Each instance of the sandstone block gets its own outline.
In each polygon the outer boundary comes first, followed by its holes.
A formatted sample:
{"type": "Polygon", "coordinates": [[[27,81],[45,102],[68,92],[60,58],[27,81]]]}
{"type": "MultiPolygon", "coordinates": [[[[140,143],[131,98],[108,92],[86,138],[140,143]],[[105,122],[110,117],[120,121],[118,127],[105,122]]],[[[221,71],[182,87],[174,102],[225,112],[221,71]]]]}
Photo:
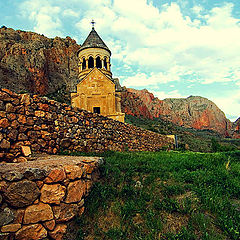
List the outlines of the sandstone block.
{"type": "Polygon", "coordinates": [[[44,227],[49,230],[52,231],[55,227],[56,224],[54,219],[52,220],[50,220],[43,223],[44,227]]]}
{"type": "Polygon", "coordinates": [[[16,240],[39,240],[44,238],[47,237],[47,230],[40,224],[32,224],[34,225],[23,226],[20,230],[16,232],[16,237],[15,235],[16,240]]]}
{"type": "Polygon", "coordinates": [[[28,94],[22,94],[21,98],[20,103],[26,105],[30,105],[31,101],[30,95],[28,94]]]}
{"type": "Polygon", "coordinates": [[[3,139],[0,143],[0,148],[5,149],[9,149],[11,145],[10,146],[10,142],[5,139],[3,139]]]}
{"type": "Polygon", "coordinates": [[[22,224],[25,211],[25,209],[17,209],[14,214],[15,214],[15,217],[13,223],[17,223],[22,224]]]}
{"type": "Polygon", "coordinates": [[[31,150],[30,146],[21,146],[21,149],[24,156],[26,157],[31,155],[31,150]]]}
{"type": "Polygon", "coordinates": [[[52,183],[62,181],[65,179],[66,179],[66,175],[64,170],[62,169],[53,169],[49,174],[44,181],[46,183],[52,183]]]}
{"type": "Polygon", "coordinates": [[[1,228],[1,231],[4,232],[14,232],[18,231],[21,227],[21,224],[8,224],[10,225],[6,225],[1,228]]]}
{"type": "Polygon", "coordinates": [[[8,120],[12,121],[16,119],[16,114],[12,113],[8,114],[7,115],[8,120]]]}
{"type": "Polygon", "coordinates": [[[14,162],[19,163],[27,162],[27,158],[21,156],[17,158],[14,160],[14,162]]]}
{"type": "Polygon", "coordinates": [[[51,208],[50,205],[42,203],[38,203],[40,204],[32,205],[27,207],[25,212],[23,222],[24,224],[37,223],[41,221],[45,221],[53,219],[53,213],[51,208]]]}
{"type": "Polygon", "coordinates": [[[43,118],[45,116],[45,112],[41,111],[35,111],[35,116],[38,117],[43,118]]]}
{"type": "Polygon", "coordinates": [[[10,181],[14,181],[21,180],[23,178],[23,174],[17,171],[9,171],[11,172],[6,172],[2,177],[6,180],[10,181]]]}
{"type": "Polygon", "coordinates": [[[18,122],[22,124],[26,124],[27,120],[26,122],[26,117],[23,115],[19,115],[18,120],[18,122]]]}
{"type": "Polygon", "coordinates": [[[76,217],[79,208],[77,204],[68,204],[62,203],[58,206],[53,206],[53,210],[54,216],[57,222],[65,222],[71,220],[75,215],[76,217]]]}
{"type": "Polygon", "coordinates": [[[3,111],[5,110],[5,105],[2,100],[1,102],[0,100],[0,110],[4,110],[3,111]]]}
{"type": "Polygon", "coordinates": [[[65,202],[67,203],[71,203],[81,201],[82,197],[84,194],[86,190],[86,186],[84,181],[80,180],[77,181],[69,183],[68,188],[67,186],[67,191],[68,193],[65,202]]]}
{"type": "Polygon", "coordinates": [[[67,175],[67,178],[73,180],[75,180],[77,178],[81,178],[83,173],[83,171],[81,167],[73,165],[67,165],[69,166],[65,166],[64,168],[67,175]]]}
{"type": "Polygon", "coordinates": [[[15,112],[15,108],[11,103],[7,103],[6,106],[6,111],[9,112],[15,112]]]}
{"type": "Polygon", "coordinates": [[[41,194],[40,201],[44,202],[45,203],[51,203],[60,204],[60,200],[61,202],[64,198],[66,190],[66,187],[63,186],[59,184],[47,185],[49,184],[44,184],[41,190],[41,194]]]}
{"type": "Polygon", "coordinates": [[[10,124],[7,118],[4,118],[0,119],[0,127],[5,128],[6,128],[10,126],[10,124]]]}
{"type": "Polygon", "coordinates": [[[6,225],[10,223],[14,220],[14,213],[8,208],[3,208],[5,209],[1,209],[0,212],[0,226],[6,225]]]}
{"type": "Polygon", "coordinates": [[[4,195],[7,202],[11,205],[15,207],[22,207],[27,206],[31,204],[36,200],[40,193],[39,188],[38,190],[37,184],[31,181],[25,180],[17,182],[11,184],[6,190],[6,192],[4,192],[4,195]]]}
{"type": "Polygon", "coordinates": [[[29,180],[41,180],[45,178],[47,173],[48,172],[44,169],[38,168],[27,168],[24,173],[24,177],[28,179],[29,180]]]}
{"type": "Polygon", "coordinates": [[[67,229],[67,225],[63,224],[58,224],[60,225],[57,225],[55,229],[51,232],[49,232],[50,237],[54,239],[55,240],[62,240],[65,233],[66,233],[67,229]]]}

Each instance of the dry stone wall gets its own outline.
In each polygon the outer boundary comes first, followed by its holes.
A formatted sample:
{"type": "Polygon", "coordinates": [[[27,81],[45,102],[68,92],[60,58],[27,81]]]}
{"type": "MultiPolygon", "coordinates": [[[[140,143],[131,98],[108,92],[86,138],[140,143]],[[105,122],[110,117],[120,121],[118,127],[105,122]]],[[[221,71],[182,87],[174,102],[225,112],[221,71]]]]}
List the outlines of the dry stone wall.
{"type": "Polygon", "coordinates": [[[93,157],[74,157],[66,156],[53,155],[36,158],[35,160],[22,163],[0,163],[0,239],[5,240],[14,239],[18,240],[35,239],[52,239],[61,240],[66,235],[67,229],[67,224],[76,216],[80,216],[84,211],[84,198],[88,195],[90,188],[95,180],[97,180],[99,167],[103,162],[103,158],[93,157]]]}
{"type": "Polygon", "coordinates": [[[17,94],[5,89],[0,89],[0,161],[11,162],[20,162],[25,160],[21,156],[26,149],[22,146],[29,146],[33,152],[45,152],[51,154],[55,154],[62,150],[92,152],[102,152],[107,150],[120,151],[156,151],[160,149],[164,146],[173,146],[173,140],[159,134],[104,117],[100,115],[72,107],[68,105],[34,95],[24,94],[17,94]]]}

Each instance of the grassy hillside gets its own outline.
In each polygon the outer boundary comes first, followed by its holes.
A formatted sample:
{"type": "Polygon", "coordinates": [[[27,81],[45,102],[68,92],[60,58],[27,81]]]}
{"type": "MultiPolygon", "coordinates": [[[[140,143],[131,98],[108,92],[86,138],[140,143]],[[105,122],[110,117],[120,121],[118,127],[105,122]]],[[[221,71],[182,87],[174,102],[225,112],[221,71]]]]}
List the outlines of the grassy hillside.
{"type": "Polygon", "coordinates": [[[240,237],[240,152],[219,153],[165,152],[150,153],[146,152],[138,153],[105,153],[106,164],[101,168],[102,179],[95,185],[86,201],[85,214],[77,221],[78,233],[77,240],[104,239],[112,239],[121,240],[130,239],[139,240],[144,239],[148,240],[159,239],[201,239],[210,240],[233,239],[238,240],[240,237]]]}
{"type": "Polygon", "coordinates": [[[212,152],[212,138],[216,139],[221,145],[226,146],[225,150],[229,149],[231,150],[236,149],[240,149],[240,139],[231,140],[229,139],[224,139],[217,133],[213,131],[209,130],[200,130],[192,129],[181,127],[176,125],[171,122],[166,121],[159,118],[151,120],[150,119],[138,118],[130,115],[126,115],[126,122],[130,124],[156,132],[167,135],[173,134],[178,136],[179,145],[180,149],[184,150],[185,149],[193,151],[202,152],[212,152]]]}

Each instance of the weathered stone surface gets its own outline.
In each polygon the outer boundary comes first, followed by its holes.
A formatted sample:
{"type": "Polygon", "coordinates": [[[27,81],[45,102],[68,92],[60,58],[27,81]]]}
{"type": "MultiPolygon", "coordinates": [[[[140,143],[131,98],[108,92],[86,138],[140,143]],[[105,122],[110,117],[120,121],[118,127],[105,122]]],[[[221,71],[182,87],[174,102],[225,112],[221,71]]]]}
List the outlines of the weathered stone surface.
{"type": "Polygon", "coordinates": [[[21,180],[23,178],[23,174],[18,171],[13,171],[5,173],[2,177],[6,180],[8,181],[12,181],[21,180]]]}
{"type": "Polygon", "coordinates": [[[17,209],[14,214],[15,214],[15,217],[13,223],[17,223],[22,224],[23,223],[23,219],[25,211],[25,209],[17,209]]]}
{"type": "Polygon", "coordinates": [[[9,240],[10,234],[11,233],[0,233],[0,239],[3,240],[9,240]]]}
{"type": "Polygon", "coordinates": [[[19,163],[27,162],[27,158],[21,156],[19,157],[18,158],[14,160],[14,162],[19,163]]]}
{"type": "Polygon", "coordinates": [[[53,169],[49,174],[44,181],[46,183],[52,183],[62,181],[65,179],[66,179],[66,175],[64,169],[62,168],[63,169],[55,168],[57,169],[53,169]]]}
{"type": "Polygon", "coordinates": [[[10,124],[7,118],[4,118],[0,119],[0,127],[5,128],[6,128],[10,126],[10,124]]]}
{"type": "Polygon", "coordinates": [[[5,209],[1,209],[0,212],[0,226],[1,226],[11,223],[14,219],[14,215],[12,211],[8,208],[3,208],[5,209]]]}
{"type": "Polygon", "coordinates": [[[16,233],[16,240],[39,240],[44,238],[47,237],[47,230],[40,224],[34,224],[32,225],[24,226],[17,232],[16,233]]]}
{"type": "Polygon", "coordinates": [[[70,183],[69,184],[67,188],[67,196],[65,202],[67,203],[71,203],[81,201],[82,198],[86,190],[86,185],[84,181],[82,180],[78,180],[70,183]]]}
{"type": "Polygon", "coordinates": [[[57,222],[65,222],[71,220],[75,215],[76,217],[79,208],[77,204],[68,204],[62,203],[58,206],[53,206],[53,210],[54,216],[57,222]]]}
{"type": "Polygon", "coordinates": [[[51,203],[60,204],[60,201],[62,201],[65,195],[66,189],[67,188],[59,184],[47,185],[49,184],[44,184],[41,190],[41,195],[40,200],[45,203],[51,203]]]}
{"type": "Polygon", "coordinates": [[[50,220],[43,223],[44,227],[49,230],[52,231],[55,227],[56,224],[54,219],[52,220],[50,220]]]}
{"type": "Polygon", "coordinates": [[[191,96],[187,98],[169,98],[162,100],[160,100],[147,90],[138,90],[127,88],[122,95],[122,111],[128,114],[139,117],[145,117],[151,119],[160,117],[163,119],[167,120],[184,127],[190,128],[190,127],[198,129],[208,129],[216,131],[222,134],[226,134],[226,126],[228,130],[231,128],[231,124],[222,111],[211,101],[205,98],[196,96],[191,96]]]}
{"type": "Polygon", "coordinates": [[[22,207],[27,206],[31,204],[36,200],[40,193],[36,183],[27,180],[23,180],[15,183],[13,183],[9,186],[4,194],[5,197],[7,202],[11,205],[15,207],[22,207]]]}
{"type": "Polygon", "coordinates": [[[46,177],[47,173],[48,172],[44,169],[35,167],[31,167],[31,168],[26,169],[24,173],[24,177],[28,179],[29,180],[41,180],[46,177]]]}
{"type": "Polygon", "coordinates": [[[39,204],[33,205],[27,207],[25,212],[23,222],[24,224],[37,223],[41,221],[53,220],[53,213],[51,208],[50,205],[46,204],[40,202],[39,204]]]}
{"type": "Polygon", "coordinates": [[[26,157],[31,155],[31,150],[30,146],[21,146],[21,149],[24,156],[26,156],[26,157]]]}
{"type": "Polygon", "coordinates": [[[67,173],[67,178],[73,180],[75,180],[77,178],[81,178],[83,173],[83,171],[81,167],[73,165],[69,165],[64,167],[65,169],[66,175],[67,173]]]}
{"type": "Polygon", "coordinates": [[[1,231],[4,232],[14,232],[18,231],[21,227],[21,224],[8,224],[10,225],[6,225],[1,228],[1,231]]]}
{"type": "Polygon", "coordinates": [[[31,101],[30,95],[28,94],[22,94],[20,102],[25,105],[30,105],[31,101]]]}
{"type": "Polygon", "coordinates": [[[11,103],[7,103],[6,106],[6,111],[9,112],[15,112],[15,108],[11,103]]]}
{"type": "Polygon", "coordinates": [[[51,232],[49,232],[50,237],[54,239],[55,240],[62,240],[65,233],[66,233],[67,229],[67,225],[63,224],[58,224],[60,225],[57,225],[55,229],[51,232]]]}
{"type": "Polygon", "coordinates": [[[10,142],[5,139],[3,139],[0,143],[0,148],[5,149],[9,149],[11,145],[10,146],[10,142]]]}

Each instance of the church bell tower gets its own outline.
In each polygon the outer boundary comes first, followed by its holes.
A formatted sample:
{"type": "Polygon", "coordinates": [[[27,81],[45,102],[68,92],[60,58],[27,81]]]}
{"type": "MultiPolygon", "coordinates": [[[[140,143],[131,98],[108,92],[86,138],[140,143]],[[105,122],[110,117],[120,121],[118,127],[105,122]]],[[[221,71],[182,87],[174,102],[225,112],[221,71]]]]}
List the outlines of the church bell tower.
{"type": "Polygon", "coordinates": [[[78,82],[74,88],[71,94],[71,101],[73,106],[106,116],[122,122],[124,122],[124,118],[125,114],[121,112],[121,93],[122,89],[117,78],[112,78],[110,59],[111,55],[111,52],[96,31],[94,27],[94,21],[92,21],[92,29],[88,36],[78,51],[79,69],[78,82]]]}

